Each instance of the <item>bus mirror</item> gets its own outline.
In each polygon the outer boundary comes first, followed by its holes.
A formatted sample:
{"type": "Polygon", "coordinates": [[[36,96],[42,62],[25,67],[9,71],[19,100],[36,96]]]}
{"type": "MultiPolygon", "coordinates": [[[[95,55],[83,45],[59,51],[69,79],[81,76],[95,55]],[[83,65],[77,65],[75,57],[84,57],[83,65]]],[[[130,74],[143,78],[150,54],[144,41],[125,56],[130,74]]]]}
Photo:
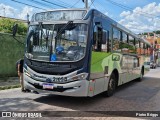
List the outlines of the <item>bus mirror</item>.
{"type": "Polygon", "coordinates": [[[107,37],[106,39],[107,36],[107,33],[105,32],[103,32],[102,40],[102,44],[106,44],[107,37]]]}
{"type": "Polygon", "coordinates": [[[18,24],[14,24],[13,28],[12,29],[13,36],[14,38],[17,32],[18,24]]]}

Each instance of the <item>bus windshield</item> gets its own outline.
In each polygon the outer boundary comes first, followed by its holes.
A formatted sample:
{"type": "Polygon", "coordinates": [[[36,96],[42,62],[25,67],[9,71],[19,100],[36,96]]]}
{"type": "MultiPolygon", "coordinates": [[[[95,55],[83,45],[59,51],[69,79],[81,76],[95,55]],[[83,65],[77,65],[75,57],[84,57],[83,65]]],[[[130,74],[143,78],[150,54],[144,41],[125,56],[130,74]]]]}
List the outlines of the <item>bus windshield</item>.
{"type": "Polygon", "coordinates": [[[26,54],[25,54],[27,58],[36,60],[47,61],[77,61],[83,58],[84,57],[87,43],[87,25],[85,24],[75,23],[69,24],[45,24],[33,25],[29,27],[28,35],[27,40],[26,50],[26,54]]]}

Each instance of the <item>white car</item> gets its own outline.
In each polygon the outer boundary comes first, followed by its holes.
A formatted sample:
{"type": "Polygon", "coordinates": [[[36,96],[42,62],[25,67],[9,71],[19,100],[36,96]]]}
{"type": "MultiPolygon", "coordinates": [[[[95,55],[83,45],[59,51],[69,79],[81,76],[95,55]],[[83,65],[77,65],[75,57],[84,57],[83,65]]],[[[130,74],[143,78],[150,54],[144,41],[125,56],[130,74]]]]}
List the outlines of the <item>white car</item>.
{"type": "Polygon", "coordinates": [[[144,62],[144,68],[148,70],[150,69],[150,62],[144,62]]]}
{"type": "Polygon", "coordinates": [[[153,61],[151,61],[150,64],[150,68],[151,68],[155,69],[157,66],[155,62],[153,61]]]}

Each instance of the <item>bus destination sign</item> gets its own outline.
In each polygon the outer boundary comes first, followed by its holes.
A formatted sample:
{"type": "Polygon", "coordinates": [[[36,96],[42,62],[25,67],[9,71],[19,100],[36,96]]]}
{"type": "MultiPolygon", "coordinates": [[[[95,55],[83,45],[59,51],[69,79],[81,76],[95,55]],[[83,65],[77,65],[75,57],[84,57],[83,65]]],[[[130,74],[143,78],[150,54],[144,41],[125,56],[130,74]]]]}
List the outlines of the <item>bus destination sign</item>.
{"type": "Polygon", "coordinates": [[[35,14],[35,18],[34,20],[32,19],[34,21],[51,21],[66,20],[78,20],[83,19],[83,18],[86,13],[86,11],[84,10],[72,10],[74,11],[68,10],[62,10],[60,11],[51,11],[39,13],[35,14]]]}

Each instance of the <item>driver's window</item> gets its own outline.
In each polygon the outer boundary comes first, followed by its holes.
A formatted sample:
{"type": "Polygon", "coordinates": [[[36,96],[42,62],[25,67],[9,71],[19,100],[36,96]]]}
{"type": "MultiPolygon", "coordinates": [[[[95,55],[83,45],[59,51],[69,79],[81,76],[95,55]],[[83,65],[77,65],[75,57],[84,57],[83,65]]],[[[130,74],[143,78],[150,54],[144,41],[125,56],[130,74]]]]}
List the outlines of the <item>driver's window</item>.
{"type": "Polygon", "coordinates": [[[101,47],[102,43],[101,45],[102,40],[103,30],[101,27],[97,26],[95,26],[94,29],[94,35],[93,42],[93,46],[92,46],[94,51],[101,51],[102,49],[101,47]]]}

